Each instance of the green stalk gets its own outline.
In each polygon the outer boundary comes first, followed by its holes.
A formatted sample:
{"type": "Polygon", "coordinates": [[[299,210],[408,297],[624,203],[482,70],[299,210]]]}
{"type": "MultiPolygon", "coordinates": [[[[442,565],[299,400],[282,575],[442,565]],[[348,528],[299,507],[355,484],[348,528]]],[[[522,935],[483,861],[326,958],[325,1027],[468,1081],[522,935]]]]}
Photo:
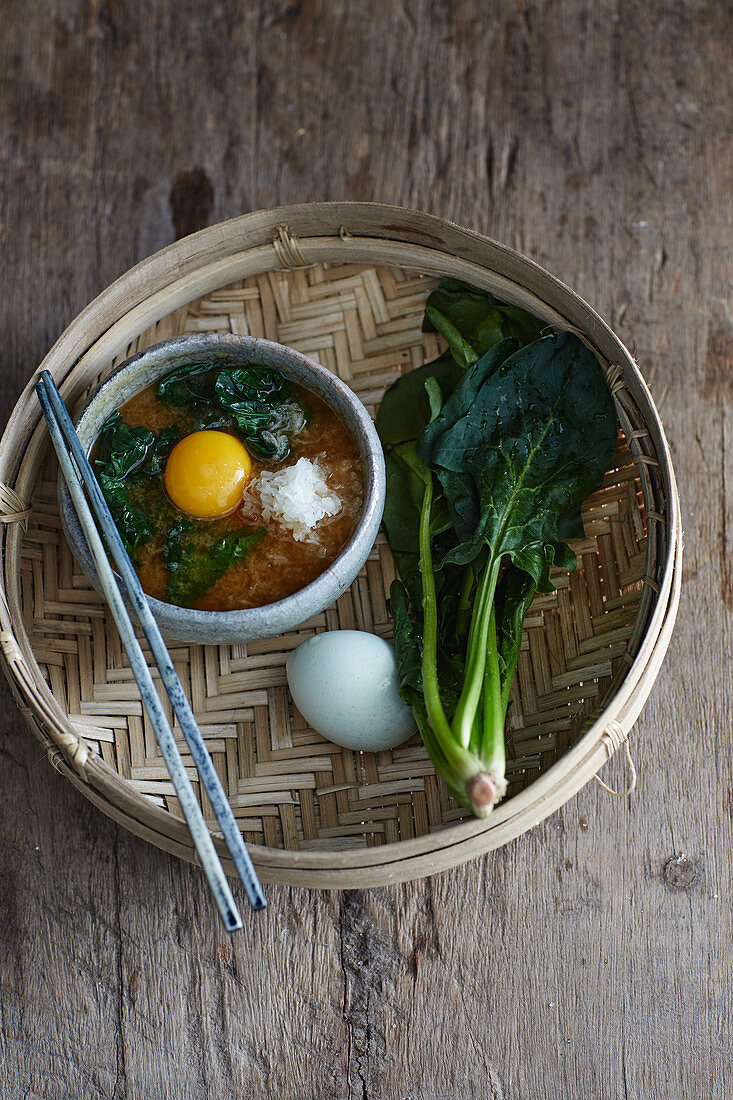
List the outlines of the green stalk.
{"type": "Polygon", "coordinates": [[[506,764],[505,737],[506,706],[504,702],[498,658],[495,609],[492,605],[489,623],[486,657],[486,664],[483,688],[483,723],[480,755],[487,773],[501,786],[503,782],[506,764]]]}
{"type": "Polygon", "coordinates": [[[452,730],[459,743],[465,748],[469,745],[472,731],[482,696],[489,634],[493,618],[492,611],[501,560],[489,560],[480,578],[468,639],[463,687],[452,723],[452,730]]]}
{"type": "Polygon", "coordinates": [[[423,636],[422,669],[423,690],[428,720],[437,742],[451,769],[457,773],[458,785],[476,772],[476,760],[461,743],[457,743],[441,702],[437,670],[438,615],[432,557],[430,524],[433,493],[432,474],[427,475],[421,510],[419,534],[420,566],[423,594],[423,636]]]}

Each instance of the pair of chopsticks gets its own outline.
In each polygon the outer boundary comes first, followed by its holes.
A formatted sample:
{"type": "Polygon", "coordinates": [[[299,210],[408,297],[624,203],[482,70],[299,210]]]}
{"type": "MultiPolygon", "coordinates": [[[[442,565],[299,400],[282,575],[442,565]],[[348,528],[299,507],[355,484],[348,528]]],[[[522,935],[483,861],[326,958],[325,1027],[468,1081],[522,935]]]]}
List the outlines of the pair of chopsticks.
{"type": "Polygon", "coordinates": [[[253,908],[265,908],[266,901],[235,819],[161,634],[93,471],[57,387],[48,371],[42,371],[36,390],[60,464],[99,576],[105,597],[110,607],[121,637],[202,865],[226,928],[231,932],[242,927],[242,921],[148,667],[95,521],[95,516],[117,567],[123,587],[143,630],[162,680],[235,865],[253,908]]]}

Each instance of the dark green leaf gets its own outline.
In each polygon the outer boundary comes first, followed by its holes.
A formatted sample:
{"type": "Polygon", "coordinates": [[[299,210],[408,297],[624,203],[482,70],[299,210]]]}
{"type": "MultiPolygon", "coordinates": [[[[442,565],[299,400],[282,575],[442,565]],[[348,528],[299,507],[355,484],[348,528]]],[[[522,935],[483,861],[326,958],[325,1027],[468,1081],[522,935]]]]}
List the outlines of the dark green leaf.
{"type": "Polygon", "coordinates": [[[230,414],[240,434],[250,449],[259,456],[281,462],[290,452],[289,434],[293,429],[293,406],[285,401],[289,387],[280,372],[256,368],[248,368],[243,370],[223,370],[218,372],[214,384],[214,390],[219,406],[230,414]]]}
{"type": "MultiPolygon", "coordinates": [[[[184,546],[184,537],[190,532],[196,529],[197,524],[194,520],[186,517],[181,517],[168,528],[163,554],[165,565],[170,573],[174,573],[180,567],[184,546]]],[[[201,524],[197,525],[201,528],[201,524]]]]}
{"type": "Polygon", "coordinates": [[[523,309],[498,302],[489,292],[474,288],[454,279],[443,279],[438,288],[428,297],[423,330],[440,332],[448,342],[450,350],[457,364],[464,369],[470,366],[495,344],[504,338],[512,337],[524,344],[536,339],[546,325],[523,309]]]}
{"type": "Polygon", "coordinates": [[[145,427],[130,427],[121,420],[119,412],[115,412],[105,421],[100,434],[100,455],[97,464],[103,466],[110,477],[123,479],[144,463],[150,447],[155,443],[155,435],[145,427]]]}
{"type": "Polygon", "coordinates": [[[444,432],[438,435],[438,420],[429,426],[419,444],[419,453],[434,465],[455,518],[459,544],[447,560],[468,561],[487,543],[497,557],[508,553],[517,566],[531,574],[541,591],[550,588],[549,568],[557,560],[566,565],[572,560],[562,541],[566,530],[576,528],[580,502],[598,487],[613,460],[617,431],[615,408],[597,358],[574,334],[557,332],[513,353],[478,388],[464,392],[462,408],[453,407],[444,432]]]}
{"type": "Polygon", "coordinates": [[[497,589],[496,598],[496,617],[497,645],[505,709],[508,704],[510,688],[521,646],[523,624],[537,590],[535,582],[529,574],[509,564],[497,589]]]}
{"type": "Polygon", "coordinates": [[[421,656],[421,642],[418,629],[409,617],[409,601],[406,589],[399,580],[394,580],[390,589],[390,607],[394,622],[394,643],[397,662],[400,688],[403,699],[412,706],[417,692],[418,696],[422,691],[421,656]]]}
{"type": "Polygon", "coordinates": [[[237,401],[277,404],[284,399],[289,388],[284,377],[280,372],[266,368],[256,367],[226,368],[217,372],[214,384],[215,391],[222,406],[236,408],[237,401]]]}
{"type": "MultiPolygon", "coordinates": [[[[383,520],[393,552],[418,552],[420,513],[426,480],[432,476],[428,467],[419,457],[414,443],[407,442],[393,447],[385,456],[387,490],[383,520]]],[[[434,536],[452,526],[442,496],[434,501],[431,516],[431,530],[434,536]]]]}
{"type": "MultiPolygon", "coordinates": [[[[390,589],[390,608],[394,622],[394,641],[401,695],[405,702],[414,708],[421,704],[422,682],[421,662],[422,658],[422,640],[420,618],[413,622],[410,616],[410,605],[415,606],[415,597],[409,594],[401,580],[395,580],[390,589]]],[[[463,671],[463,661],[460,653],[449,652],[447,646],[443,645],[439,658],[439,677],[441,685],[441,695],[449,706],[454,706],[460,693],[463,671]]],[[[450,600],[445,599],[446,609],[451,615],[450,600]]]]}
{"type": "Polygon", "coordinates": [[[488,775],[499,798],[505,788],[504,722],[527,611],[538,588],[549,590],[551,567],[574,568],[576,558],[564,540],[582,535],[581,503],[601,482],[614,457],[617,427],[614,405],[597,359],[577,338],[565,333],[537,339],[543,324],[520,309],[502,305],[486,293],[446,279],[428,301],[423,329],[439,331],[447,339],[455,366],[452,374],[447,356],[401,379],[386,393],[377,422],[387,458],[387,498],[384,522],[401,581],[392,586],[391,600],[403,698],[410,703],[429,755],[457,798],[483,816],[488,810],[486,788],[469,783],[475,776],[488,775]],[[430,523],[430,540],[418,538],[421,524],[430,523]]]}
{"type": "Polygon", "coordinates": [[[223,367],[214,363],[193,363],[174,369],[160,381],[157,392],[160,399],[184,410],[194,430],[223,428],[236,431],[253,455],[279,462],[290,453],[290,437],[301,428],[305,420],[305,412],[289,398],[292,387],[280,372],[262,367],[223,367]]]}
{"type": "Polygon", "coordinates": [[[172,426],[161,431],[154,440],[149,450],[146,462],[140,472],[150,477],[158,477],[163,474],[170,452],[181,436],[177,426],[172,426]]]}
{"type": "Polygon", "coordinates": [[[153,528],[149,517],[144,507],[137,506],[131,501],[128,487],[125,482],[115,477],[111,477],[103,472],[97,472],[98,480],[113,519],[129,555],[135,562],[137,548],[150,540],[153,535],[153,528]]]}
{"type": "Polygon", "coordinates": [[[394,551],[393,556],[396,569],[407,590],[410,604],[415,612],[414,618],[420,619],[422,595],[422,585],[420,571],[420,560],[418,552],[402,552],[394,551]]]}
{"type": "Polygon", "coordinates": [[[138,547],[151,539],[153,534],[152,523],[139,493],[135,493],[135,483],[156,445],[156,437],[148,429],[141,427],[131,428],[121,420],[117,411],[104,424],[100,435],[99,456],[95,462],[97,478],[117,528],[128,552],[134,559],[138,547]]]}
{"type": "Polygon", "coordinates": [[[157,395],[164,403],[182,406],[194,406],[198,407],[202,404],[216,405],[211,389],[210,376],[212,371],[216,369],[216,363],[203,363],[191,363],[175,369],[166,374],[159,383],[157,389],[157,395]]]}
{"type": "Polygon", "coordinates": [[[426,462],[432,462],[434,450],[437,443],[458,421],[462,419],[484,385],[508,357],[518,349],[517,341],[508,339],[500,342],[493,347],[463,373],[456,387],[446,399],[438,415],[430,421],[420,435],[419,452],[426,462]]]}
{"type": "Polygon", "coordinates": [[[453,390],[463,374],[448,353],[438,359],[401,376],[385,393],[380,404],[376,419],[377,430],[385,448],[410,440],[416,439],[430,419],[430,406],[425,384],[427,379],[435,379],[439,387],[444,401],[453,390]]]}
{"type": "Polygon", "coordinates": [[[424,487],[421,481],[415,477],[396,449],[386,454],[385,459],[387,488],[383,520],[390,546],[393,552],[418,552],[418,533],[420,514],[420,504],[424,487]]]}
{"type": "Polygon", "coordinates": [[[443,403],[443,395],[439,383],[435,377],[430,377],[425,380],[425,389],[428,397],[430,419],[431,423],[440,413],[443,403]]]}

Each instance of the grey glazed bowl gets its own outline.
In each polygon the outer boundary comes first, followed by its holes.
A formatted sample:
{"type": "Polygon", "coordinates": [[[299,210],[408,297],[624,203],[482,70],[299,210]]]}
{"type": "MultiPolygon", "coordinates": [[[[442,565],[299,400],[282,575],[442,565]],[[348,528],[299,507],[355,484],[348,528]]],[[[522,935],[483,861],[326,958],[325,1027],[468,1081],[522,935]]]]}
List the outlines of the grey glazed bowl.
{"type": "MultiPolygon", "coordinates": [[[[98,386],[88,399],[75,425],[85,451],[89,453],[105,420],[129,398],[176,367],[202,357],[227,366],[259,365],[277,369],[286,377],[315,393],[337,412],[358,443],[364,473],[365,498],[361,516],[352,537],[337,559],[313,582],[283,600],[256,608],[222,612],[204,611],[182,608],[148,597],[149,604],[163,634],[172,640],[210,644],[237,642],[269,637],[293,629],[324,609],[347,589],[365,562],[375,540],[383,511],[385,495],[385,466],[380,441],[370,417],[361,401],[333,373],[296,351],[269,341],[244,336],[209,334],[180,337],[159,343],[125,361],[98,386]]],[[[96,589],[101,592],[100,582],[63,477],[59,473],[58,496],[63,530],[76,559],[96,589]]]]}

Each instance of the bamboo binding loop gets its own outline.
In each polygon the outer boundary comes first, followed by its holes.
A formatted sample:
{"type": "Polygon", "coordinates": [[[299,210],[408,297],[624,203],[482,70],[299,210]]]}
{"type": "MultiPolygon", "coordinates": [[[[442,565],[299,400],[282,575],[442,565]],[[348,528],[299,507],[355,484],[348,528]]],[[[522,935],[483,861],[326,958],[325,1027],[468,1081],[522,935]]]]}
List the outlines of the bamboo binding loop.
{"type": "Polygon", "coordinates": [[[629,797],[636,788],[638,776],[636,767],[632,757],[628,739],[624,736],[623,741],[624,753],[629,773],[629,781],[628,785],[624,790],[618,791],[608,785],[596,774],[592,777],[602,790],[614,797],[621,798],[629,797]]]}
{"type": "MultiPolygon", "coordinates": [[[[579,569],[555,575],[556,592],[538,596],[527,618],[507,729],[509,794],[488,819],[478,822],[453,802],[417,738],[391,751],[367,755],[339,749],[311,730],[294,708],[285,685],[285,660],[294,647],[314,632],[342,627],[392,634],[386,598],[395,569],[382,535],[357,580],[335,605],[288,635],[253,643],[202,647],[175,643],[172,656],[262,881],[321,887],[358,887],[406,880],[446,869],[516,838],[573,796],[626,740],[654,682],[670,639],[679,600],[681,557],[679,502],[667,443],[649,392],[628,351],[601,319],[574,293],[530,260],[478,234],[418,212],[374,204],[329,203],[294,206],[245,215],[178,241],[133,268],[92,302],[65,331],[44,360],[70,408],[78,407],[99,379],[130,354],[171,336],[197,332],[251,333],[294,347],[336,372],[374,412],[387,385],[443,350],[437,336],[420,332],[425,300],[442,274],[456,277],[530,310],[552,325],[577,330],[604,363],[621,424],[615,468],[583,509],[586,537],[575,543],[579,569]]],[[[195,853],[108,610],[75,564],[61,533],[56,502],[56,473],[30,380],[0,442],[0,533],[5,551],[0,603],[0,647],[4,669],[26,720],[68,780],[107,815],[159,847],[191,861],[195,853]]],[[[206,796],[199,791],[205,817],[212,819],[206,796]]]]}
{"type": "Polygon", "coordinates": [[[30,509],[15,491],[0,482],[0,523],[21,523],[25,531],[30,513],[30,509]]]}

